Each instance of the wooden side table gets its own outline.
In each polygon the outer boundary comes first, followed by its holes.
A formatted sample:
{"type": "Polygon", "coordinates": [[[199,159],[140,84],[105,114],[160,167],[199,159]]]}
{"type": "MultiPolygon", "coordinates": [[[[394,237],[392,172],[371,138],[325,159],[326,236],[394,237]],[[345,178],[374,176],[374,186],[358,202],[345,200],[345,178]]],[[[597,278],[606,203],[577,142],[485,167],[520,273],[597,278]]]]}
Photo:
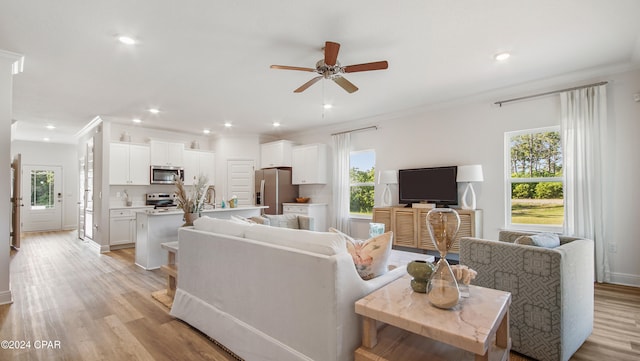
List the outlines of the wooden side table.
{"type": "Polygon", "coordinates": [[[152,297],[160,302],[167,307],[171,309],[173,302],[177,286],[178,268],[176,261],[176,257],[178,253],[178,241],[162,243],[159,245],[164,249],[168,251],[168,257],[167,264],[161,266],[161,270],[167,275],[167,286],[165,290],[156,291],[152,293],[152,297]]]}
{"type": "Polygon", "coordinates": [[[509,336],[509,306],[511,302],[511,293],[469,285],[470,297],[461,299],[460,303],[450,310],[439,309],[429,304],[425,294],[413,292],[410,286],[411,277],[407,275],[370,294],[356,302],[355,307],[357,313],[363,316],[363,345],[355,351],[355,361],[401,361],[424,360],[508,360],[511,343],[509,336]],[[381,323],[386,324],[379,330],[377,326],[381,323]]]}

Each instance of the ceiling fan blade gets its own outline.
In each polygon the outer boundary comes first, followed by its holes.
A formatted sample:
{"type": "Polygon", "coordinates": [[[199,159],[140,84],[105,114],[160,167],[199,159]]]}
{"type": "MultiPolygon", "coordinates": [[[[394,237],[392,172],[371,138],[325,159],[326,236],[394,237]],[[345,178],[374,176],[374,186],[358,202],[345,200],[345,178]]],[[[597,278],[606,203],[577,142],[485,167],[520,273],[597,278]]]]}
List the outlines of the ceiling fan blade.
{"type": "Polygon", "coordinates": [[[294,89],[294,93],[298,93],[302,92],[323,78],[323,76],[318,76],[313,78],[295,90],[294,89]]]}
{"type": "Polygon", "coordinates": [[[341,76],[334,76],[333,81],[349,93],[352,93],[358,90],[358,87],[357,87],[352,83],[345,78],[341,76]]]}
{"type": "Polygon", "coordinates": [[[344,72],[347,73],[359,72],[364,71],[379,70],[388,69],[388,61],[379,61],[375,62],[360,64],[345,66],[344,68],[344,72]]]}
{"type": "Polygon", "coordinates": [[[324,51],[325,55],[324,61],[326,65],[332,66],[336,65],[338,54],[340,48],[340,44],[338,43],[328,41],[325,43],[325,47],[324,51]]]}
{"type": "Polygon", "coordinates": [[[271,65],[270,68],[273,69],[291,70],[304,71],[312,72],[316,71],[316,69],[303,67],[288,66],[280,65],[271,65]]]}

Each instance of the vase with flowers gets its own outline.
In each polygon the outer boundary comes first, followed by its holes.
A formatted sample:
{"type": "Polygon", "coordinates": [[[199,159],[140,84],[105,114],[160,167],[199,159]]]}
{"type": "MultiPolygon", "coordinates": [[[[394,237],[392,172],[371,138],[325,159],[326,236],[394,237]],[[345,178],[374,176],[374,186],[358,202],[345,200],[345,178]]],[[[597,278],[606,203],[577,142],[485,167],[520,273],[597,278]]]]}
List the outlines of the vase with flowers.
{"type": "Polygon", "coordinates": [[[208,184],[208,178],[204,175],[200,174],[196,177],[194,177],[194,184],[188,192],[182,180],[178,179],[176,181],[176,196],[177,208],[184,210],[184,216],[185,224],[182,226],[189,226],[193,225],[193,221],[199,217],[204,206],[208,184]]]}

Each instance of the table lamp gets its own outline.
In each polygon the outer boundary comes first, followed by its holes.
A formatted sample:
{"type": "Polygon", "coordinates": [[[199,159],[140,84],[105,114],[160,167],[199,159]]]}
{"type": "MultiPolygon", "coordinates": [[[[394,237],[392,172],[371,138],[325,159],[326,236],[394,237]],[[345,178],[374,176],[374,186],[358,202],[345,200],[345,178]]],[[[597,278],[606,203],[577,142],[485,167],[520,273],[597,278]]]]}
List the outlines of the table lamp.
{"type": "Polygon", "coordinates": [[[473,165],[457,166],[457,175],[456,182],[467,182],[467,185],[463,194],[462,199],[462,209],[468,209],[472,210],[476,209],[476,196],[472,184],[474,182],[483,182],[483,175],[482,166],[478,164],[479,165],[473,165]],[[467,202],[467,197],[470,190],[471,196],[471,203],[470,206],[467,202]]]}
{"type": "Polygon", "coordinates": [[[382,199],[381,206],[384,207],[390,207],[392,203],[391,193],[389,185],[398,183],[397,172],[393,170],[380,171],[378,179],[378,184],[385,184],[385,188],[382,195],[382,199]]]}

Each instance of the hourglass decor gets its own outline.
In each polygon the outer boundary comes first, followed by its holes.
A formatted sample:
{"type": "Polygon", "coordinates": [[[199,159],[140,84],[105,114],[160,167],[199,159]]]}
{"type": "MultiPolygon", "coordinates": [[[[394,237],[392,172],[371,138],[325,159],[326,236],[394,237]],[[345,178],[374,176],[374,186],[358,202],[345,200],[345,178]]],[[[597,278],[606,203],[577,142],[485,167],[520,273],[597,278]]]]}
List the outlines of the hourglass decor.
{"type": "Polygon", "coordinates": [[[460,294],[457,283],[450,266],[445,257],[455,241],[460,224],[460,219],[458,214],[454,209],[448,208],[437,208],[427,212],[426,221],[433,243],[440,254],[440,258],[432,275],[427,286],[427,297],[431,304],[436,307],[446,309],[454,307],[459,302],[460,294]]]}

